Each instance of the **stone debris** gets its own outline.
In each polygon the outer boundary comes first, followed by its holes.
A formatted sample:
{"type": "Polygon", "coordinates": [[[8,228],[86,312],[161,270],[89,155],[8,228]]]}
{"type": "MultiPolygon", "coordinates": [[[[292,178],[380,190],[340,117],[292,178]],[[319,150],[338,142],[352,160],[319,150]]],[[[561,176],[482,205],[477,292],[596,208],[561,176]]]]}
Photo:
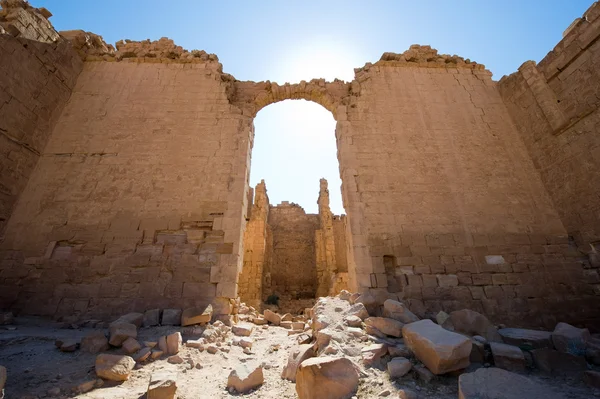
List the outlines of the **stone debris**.
{"type": "Polygon", "coordinates": [[[160,337],[159,338],[157,342],[158,348],[158,349],[163,352],[166,353],[168,352],[167,342],[167,338],[166,336],[162,336],[160,337]]]}
{"type": "Polygon", "coordinates": [[[109,349],[109,342],[106,336],[103,331],[92,331],[83,337],[80,343],[80,348],[82,351],[94,354],[105,351],[109,349]]]}
{"type": "Polygon", "coordinates": [[[523,347],[530,347],[531,349],[546,348],[552,348],[553,346],[551,338],[551,332],[547,331],[513,328],[503,328],[498,331],[503,341],[508,344],[523,347]]]}
{"type": "Polygon", "coordinates": [[[70,339],[64,341],[58,340],[54,344],[63,352],[72,352],[76,351],[79,345],[79,343],[75,340],[70,339]]]}
{"type": "Polygon", "coordinates": [[[386,355],[387,351],[387,346],[384,344],[371,344],[361,349],[361,353],[362,359],[363,364],[367,366],[374,366],[378,365],[382,357],[386,355]]]}
{"type": "Polygon", "coordinates": [[[181,326],[188,326],[198,324],[205,324],[210,322],[213,314],[213,309],[210,303],[207,307],[198,307],[188,308],[183,311],[181,315],[181,326]]]}
{"type": "Polygon", "coordinates": [[[166,339],[167,350],[166,352],[170,355],[174,355],[178,353],[180,351],[182,343],[182,337],[180,332],[176,332],[167,336],[166,339]]]}
{"type": "Polygon", "coordinates": [[[146,399],[174,399],[177,389],[177,376],[174,372],[160,371],[152,373],[149,383],[146,399]]]}
{"type": "Polygon", "coordinates": [[[484,337],[491,342],[503,342],[501,337],[496,328],[486,317],[479,313],[468,309],[463,309],[457,311],[451,312],[449,316],[443,324],[442,327],[449,330],[472,336],[475,335],[479,335],[484,337]]]}
{"type": "Polygon", "coordinates": [[[345,399],[350,397],[357,391],[359,380],[359,376],[356,365],[350,360],[346,358],[320,357],[315,357],[303,361],[299,367],[296,376],[296,390],[299,399],[345,399]]]}
{"type": "Polygon", "coordinates": [[[391,299],[387,299],[383,304],[384,307],[383,312],[383,316],[389,318],[396,320],[404,324],[415,322],[420,319],[413,313],[402,303],[391,299]]]}
{"type": "Polygon", "coordinates": [[[137,329],[135,325],[131,323],[121,323],[113,322],[109,328],[109,344],[116,347],[120,347],[128,338],[137,338],[137,329]]]}
{"type": "Polygon", "coordinates": [[[362,320],[364,320],[369,317],[369,314],[364,304],[360,303],[356,303],[346,312],[348,316],[355,316],[361,319],[362,320]]]}
{"type": "Polygon", "coordinates": [[[406,345],[402,344],[397,344],[388,347],[388,353],[389,353],[391,357],[402,357],[409,358],[413,357],[413,353],[412,352],[406,345]]]}
{"type": "Polygon", "coordinates": [[[411,350],[420,361],[424,363],[431,372],[435,374],[443,374],[452,371],[466,368],[470,363],[469,359],[472,345],[470,339],[466,337],[444,329],[431,321],[427,319],[405,325],[403,329],[404,342],[411,350]]]}
{"type": "Polygon", "coordinates": [[[184,360],[178,355],[172,355],[167,358],[168,363],[173,364],[180,364],[184,363],[184,360]]]}
{"type": "Polygon", "coordinates": [[[151,327],[156,326],[160,324],[160,309],[151,309],[144,312],[144,313],[142,325],[145,327],[151,327]]]}
{"type": "Polygon", "coordinates": [[[142,325],[144,317],[144,314],[140,313],[129,313],[127,314],[122,316],[110,324],[110,326],[114,325],[123,324],[131,324],[135,325],[136,328],[140,328],[142,325]]]}
{"type": "Polygon", "coordinates": [[[201,351],[203,351],[205,347],[205,340],[202,338],[201,338],[197,340],[187,340],[185,344],[188,347],[199,349],[201,351]]]}
{"type": "Polygon", "coordinates": [[[398,337],[402,337],[402,329],[405,324],[401,322],[394,319],[383,317],[367,317],[364,322],[367,326],[372,327],[376,329],[382,333],[389,336],[398,337]]]}
{"type": "Polygon", "coordinates": [[[164,351],[156,349],[154,349],[151,351],[150,358],[154,360],[158,359],[163,356],[164,352],[164,351]]]}
{"type": "Polygon", "coordinates": [[[359,317],[355,315],[351,315],[345,318],[345,323],[350,327],[361,327],[362,325],[362,319],[359,317]]]}
{"type": "Polygon", "coordinates": [[[280,315],[266,308],[263,314],[266,321],[274,325],[278,326],[282,320],[280,315]]]}
{"type": "Polygon", "coordinates": [[[117,381],[124,381],[128,379],[135,365],[134,359],[129,356],[106,354],[101,354],[96,357],[95,366],[95,370],[98,377],[108,380],[117,381]]]}
{"type": "Polygon", "coordinates": [[[263,370],[261,365],[243,363],[237,365],[230,373],[227,382],[227,388],[230,392],[234,391],[238,393],[246,393],[253,389],[257,388],[262,385],[264,381],[263,370]]]}
{"type": "Polygon", "coordinates": [[[290,350],[288,354],[288,358],[287,363],[282,372],[281,378],[286,379],[293,382],[296,382],[296,374],[299,366],[303,361],[316,355],[312,344],[304,344],[303,345],[293,346],[290,350]]]}
{"type": "Polygon", "coordinates": [[[404,376],[411,370],[412,366],[411,361],[403,357],[394,357],[389,363],[388,361],[387,367],[388,373],[391,379],[396,379],[404,376]]]}
{"type": "Polygon", "coordinates": [[[241,324],[234,325],[232,328],[232,333],[237,336],[246,336],[244,337],[250,336],[253,330],[253,326],[249,324],[243,323],[239,323],[241,324]]]}
{"type": "Polygon", "coordinates": [[[132,356],[135,361],[138,362],[143,362],[147,360],[150,356],[152,351],[150,347],[144,347],[132,356]]]}
{"type": "Polygon", "coordinates": [[[566,323],[558,323],[551,335],[551,339],[555,349],[559,351],[559,352],[568,353],[578,356],[584,356],[588,340],[590,339],[590,332],[586,329],[580,329],[566,323]]]}
{"type": "Polygon", "coordinates": [[[132,354],[140,350],[142,348],[141,344],[135,339],[130,337],[123,342],[122,347],[125,353],[128,354],[132,354]]]}
{"type": "Polygon", "coordinates": [[[164,309],[162,315],[161,321],[161,325],[166,326],[175,326],[180,324],[181,322],[182,310],[180,309],[164,309]]]}
{"type": "Polygon", "coordinates": [[[461,374],[458,381],[459,389],[459,399],[480,399],[484,398],[505,399],[559,399],[563,397],[555,393],[545,386],[532,381],[528,378],[521,375],[497,368],[482,368],[470,373],[461,374]]]}
{"type": "Polygon", "coordinates": [[[502,369],[509,370],[507,371],[521,372],[525,371],[526,365],[525,358],[523,352],[519,347],[502,343],[492,342],[490,346],[495,366],[502,369]]]}

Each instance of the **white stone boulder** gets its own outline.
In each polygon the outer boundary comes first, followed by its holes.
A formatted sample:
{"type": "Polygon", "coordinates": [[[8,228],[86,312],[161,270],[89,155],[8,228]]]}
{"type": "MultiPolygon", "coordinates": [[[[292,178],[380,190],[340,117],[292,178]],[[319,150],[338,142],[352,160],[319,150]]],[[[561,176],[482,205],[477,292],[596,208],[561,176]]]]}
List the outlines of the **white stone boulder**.
{"type": "Polygon", "coordinates": [[[237,336],[250,336],[253,330],[253,326],[251,324],[245,323],[239,323],[241,324],[234,325],[232,328],[232,333],[237,336]]]}
{"type": "Polygon", "coordinates": [[[98,377],[109,380],[116,381],[124,381],[128,379],[135,364],[134,359],[129,356],[105,354],[101,354],[96,357],[95,366],[95,370],[98,377]]]}
{"type": "Polygon", "coordinates": [[[152,372],[147,392],[147,399],[174,399],[177,389],[177,376],[175,373],[166,371],[152,372]]]}
{"type": "Polygon", "coordinates": [[[411,362],[407,359],[403,357],[394,357],[389,363],[388,361],[387,367],[388,373],[391,379],[399,378],[405,375],[409,372],[412,367],[411,362]]]}
{"type": "Polygon", "coordinates": [[[434,323],[428,319],[408,324],[404,326],[403,331],[404,342],[420,361],[433,373],[437,375],[466,368],[470,363],[469,359],[472,346],[471,340],[464,336],[447,330],[434,323]]]}
{"type": "Polygon", "coordinates": [[[119,324],[126,323],[133,324],[137,327],[135,328],[140,328],[142,325],[144,316],[142,313],[138,313],[132,312],[134,313],[129,313],[120,317],[109,325],[111,326],[114,324],[119,324]]]}
{"type": "Polygon", "coordinates": [[[482,368],[470,373],[465,373],[459,376],[459,399],[480,399],[484,398],[503,399],[559,399],[564,397],[556,393],[551,390],[544,385],[535,382],[521,375],[497,368],[482,368]]]}
{"type": "Polygon", "coordinates": [[[239,393],[246,393],[249,391],[262,385],[264,381],[262,366],[254,364],[244,363],[239,363],[230,373],[227,382],[227,387],[229,391],[233,390],[239,393]]]}
{"type": "Polygon", "coordinates": [[[301,363],[296,374],[296,390],[299,399],[344,399],[352,397],[358,388],[359,376],[356,365],[350,360],[346,358],[320,357],[316,357],[305,360],[301,363]]]}

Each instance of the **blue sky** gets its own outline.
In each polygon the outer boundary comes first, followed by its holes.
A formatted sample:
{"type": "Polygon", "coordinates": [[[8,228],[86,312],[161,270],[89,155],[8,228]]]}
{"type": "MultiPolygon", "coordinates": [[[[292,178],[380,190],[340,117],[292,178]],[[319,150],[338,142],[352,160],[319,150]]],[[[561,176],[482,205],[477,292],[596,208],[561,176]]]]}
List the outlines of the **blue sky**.
{"type": "MultiPolygon", "coordinates": [[[[456,54],[484,64],[493,72],[495,80],[513,72],[526,60],[538,61],[560,41],[563,31],[592,4],[592,0],[449,0],[342,1],[282,0],[278,1],[128,0],[31,0],[32,5],[47,7],[54,15],[50,20],[58,30],[82,29],[101,35],[109,44],[124,39],[141,40],[168,37],[187,49],[201,49],[217,54],[226,71],[240,80],[269,80],[281,83],[319,78],[353,80],[353,69],[378,60],[384,51],[403,52],[412,44],[429,44],[441,53],[456,54]]],[[[251,185],[265,178],[272,205],[287,200],[298,203],[308,212],[316,212],[320,176],[329,179],[333,213],[342,213],[339,173],[334,136],[335,123],[331,114],[318,104],[291,100],[271,105],[260,111],[255,120],[256,136],[252,162],[251,185]]]]}

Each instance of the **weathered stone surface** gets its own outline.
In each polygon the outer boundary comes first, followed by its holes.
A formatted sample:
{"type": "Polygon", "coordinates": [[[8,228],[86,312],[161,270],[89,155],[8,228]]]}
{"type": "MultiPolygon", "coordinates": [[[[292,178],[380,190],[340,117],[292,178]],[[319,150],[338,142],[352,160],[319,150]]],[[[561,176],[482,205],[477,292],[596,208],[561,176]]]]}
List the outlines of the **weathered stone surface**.
{"type": "Polygon", "coordinates": [[[164,309],[162,314],[161,325],[166,326],[170,326],[179,325],[181,322],[182,309],[164,309]]]}
{"type": "Polygon", "coordinates": [[[156,326],[160,324],[160,309],[153,309],[145,311],[144,313],[142,325],[145,327],[151,327],[156,326]]]}
{"type": "Polygon", "coordinates": [[[355,303],[355,304],[351,306],[347,313],[348,316],[356,316],[360,318],[362,320],[364,320],[369,317],[369,314],[364,304],[360,303],[355,303]]]}
{"type": "Polygon", "coordinates": [[[152,373],[147,392],[147,399],[174,399],[177,389],[177,376],[174,372],[161,371],[152,373]]]}
{"type": "Polygon", "coordinates": [[[128,356],[121,355],[101,354],[96,357],[95,370],[98,377],[109,380],[116,381],[124,381],[128,379],[132,370],[135,365],[134,359],[128,356]]]}
{"type": "Polygon", "coordinates": [[[402,337],[402,329],[405,324],[392,318],[382,317],[368,317],[365,321],[366,326],[371,326],[375,328],[384,334],[395,337],[402,337]]]}
{"type": "Polygon", "coordinates": [[[166,337],[167,353],[170,355],[174,355],[178,353],[179,353],[182,343],[182,337],[180,332],[176,332],[171,334],[166,337]]]}
{"type": "Polygon", "coordinates": [[[232,328],[232,333],[237,336],[250,336],[253,330],[253,326],[249,324],[245,323],[239,323],[241,324],[234,325],[232,328]]]}
{"type": "Polygon", "coordinates": [[[181,326],[187,326],[197,324],[209,323],[211,320],[213,312],[213,309],[211,305],[204,307],[198,307],[188,308],[183,311],[181,315],[181,326]]]}
{"type": "Polygon", "coordinates": [[[246,393],[262,385],[264,381],[262,366],[248,363],[240,363],[230,373],[227,382],[227,388],[232,389],[239,393],[246,393]]]}
{"type": "Polygon", "coordinates": [[[387,364],[387,368],[390,378],[394,379],[399,378],[405,375],[409,372],[412,367],[411,361],[403,357],[395,357],[387,364]]]}
{"type": "Polygon", "coordinates": [[[383,316],[389,318],[394,319],[401,322],[405,324],[414,322],[420,319],[414,314],[402,303],[391,299],[387,299],[384,303],[383,316]]]}
{"type": "Polygon", "coordinates": [[[141,345],[136,339],[129,337],[123,342],[122,347],[125,353],[128,354],[132,354],[136,352],[142,348],[141,345]]]}
{"type": "Polygon", "coordinates": [[[343,358],[319,357],[305,360],[301,363],[296,376],[296,389],[299,399],[343,399],[350,398],[356,391],[358,387],[359,375],[354,364],[349,359],[343,358]]]}
{"type": "Polygon", "coordinates": [[[512,328],[504,328],[497,331],[504,342],[511,345],[522,347],[526,347],[534,349],[547,347],[552,349],[551,332],[526,329],[512,328]]]}
{"type": "Polygon", "coordinates": [[[132,312],[134,313],[129,313],[120,317],[116,320],[110,324],[110,326],[124,323],[133,324],[138,328],[142,326],[144,315],[141,313],[132,312]]]}
{"type": "Polygon", "coordinates": [[[466,368],[470,363],[469,358],[471,351],[472,344],[470,339],[461,335],[446,330],[431,321],[427,319],[405,325],[403,329],[403,335],[405,343],[412,351],[418,359],[422,362],[435,374],[443,374],[455,370],[466,368]]]}
{"type": "Polygon", "coordinates": [[[158,340],[158,349],[166,353],[168,352],[167,339],[167,337],[165,336],[160,336],[158,340]]]}
{"type": "Polygon", "coordinates": [[[138,352],[133,355],[133,359],[137,362],[141,362],[145,361],[150,357],[152,349],[148,347],[141,348],[138,352]]]}
{"type": "Polygon", "coordinates": [[[80,344],[80,348],[82,351],[95,354],[109,349],[109,344],[108,340],[103,331],[92,331],[83,337],[80,344]]]}
{"type": "Polygon", "coordinates": [[[566,323],[558,323],[551,335],[551,339],[556,350],[560,352],[569,353],[578,356],[584,356],[587,343],[590,337],[589,331],[586,329],[580,329],[566,323]]]}
{"type": "Polygon", "coordinates": [[[361,349],[361,353],[363,364],[370,366],[377,365],[382,357],[387,353],[387,346],[384,344],[371,344],[361,349]]]}
{"type": "Polygon", "coordinates": [[[504,370],[497,368],[481,368],[472,373],[464,373],[459,376],[459,399],[480,399],[484,398],[505,399],[559,399],[563,397],[545,386],[535,382],[526,377],[504,370]]]}
{"type": "Polygon", "coordinates": [[[532,351],[533,360],[535,367],[546,373],[556,375],[564,375],[579,376],[583,371],[587,369],[587,364],[584,357],[577,356],[572,354],[559,351],[547,348],[540,348],[532,351]]]}
{"type": "Polygon", "coordinates": [[[300,345],[294,346],[289,350],[287,363],[282,372],[281,378],[289,380],[295,383],[296,379],[296,374],[299,366],[303,361],[316,355],[312,344],[304,344],[300,345]]]}
{"type": "Polygon", "coordinates": [[[137,329],[135,325],[130,323],[112,323],[109,329],[109,344],[113,346],[121,346],[124,341],[128,338],[137,338],[137,329]]]}
{"type": "Polygon", "coordinates": [[[268,309],[265,309],[264,314],[264,319],[268,321],[270,323],[277,326],[280,324],[281,320],[281,315],[278,314],[268,309]]]}
{"type": "Polygon", "coordinates": [[[360,317],[353,315],[352,315],[345,318],[345,323],[350,327],[361,327],[362,323],[362,321],[360,317]]]}
{"type": "Polygon", "coordinates": [[[436,314],[436,323],[439,325],[443,325],[445,321],[449,318],[449,316],[446,312],[442,311],[441,311],[436,314]]]}
{"type": "Polygon", "coordinates": [[[525,358],[523,352],[519,347],[502,343],[492,342],[490,346],[495,365],[496,367],[510,371],[524,371],[526,364],[525,358]]]}
{"type": "Polygon", "coordinates": [[[485,337],[488,341],[495,342],[502,342],[502,339],[494,325],[483,315],[477,312],[467,309],[463,309],[457,311],[451,312],[448,319],[441,326],[451,331],[454,331],[473,336],[474,335],[479,335],[485,337]]]}

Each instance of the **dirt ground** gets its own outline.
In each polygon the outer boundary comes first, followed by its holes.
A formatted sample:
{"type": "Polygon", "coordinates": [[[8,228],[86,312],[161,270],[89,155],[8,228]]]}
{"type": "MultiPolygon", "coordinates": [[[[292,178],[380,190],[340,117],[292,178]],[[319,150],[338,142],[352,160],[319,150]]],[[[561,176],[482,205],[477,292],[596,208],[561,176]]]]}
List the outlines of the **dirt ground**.
{"type": "MultiPolygon", "coordinates": [[[[233,339],[233,334],[229,332],[222,347],[229,352],[220,351],[215,354],[184,346],[179,355],[185,360],[191,359],[194,364],[202,364],[201,369],[185,364],[168,364],[167,357],[137,365],[129,380],[119,384],[105,381],[102,386],[84,394],[73,393],[81,383],[97,380],[94,369],[95,355],[78,350],[70,353],[62,352],[55,347],[54,340],[59,339],[80,339],[94,329],[88,328],[71,329],[50,321],[36,318],[17,318],[14,326],[0,326],[0,364],[8,368],[8,378],[5,390],[5,399],[62,398],[111,399],[140,399],[145,397],[151,373],[157,370],[169,370],[178,371],[177,398],[183,399],[244,397],[269,399],[296,398],[295,384],[281,378],[281,373],[287,361],[288,351],[295,343],[295,335],[288,336],[288,330],[281,327],[270,326],[266,329],[256,325],[251,337],[254,341],[251,354],[245,354],[240,346],[226,344],[233,339]],[[239,362],[252,362],[262,364],[265,381],[257,390],[245,395],[231,394],[226,390],[227,378],[230,372],[239,362]]],[[[413,372],[396,381],[391,381],[383,368],[363,368],[364,372],[356,397],[361,398],[381,397],[389,390],[388,398],[398,398],[398,389],[409,389],[417,393],[419,399],[456,399],[458,395],[457,376],[442,376],[429,383],[418,380],[413,372]]],[[[547,376],[531,372],[528,376],[561,393],[564,398],[577,399],[600,398],[600,390],[593,390],[579,381],[547,376]]],[[[139,328],[138,341],[156,341],[158,337],[177,331],[182,332],[184,342],[199,337],[197,329],[174,327],[139,328]]],[[[359,343],[365,345],[371,344],[375,337],[359,343]]],[[[111,349],[108,353],[122,353],[120,349],[111,349]]],[[[353,361],[360,365],[360,357],[354,357],[353,361]]],[[[349,341],[347,345],[358,345],[349,341]]]]}

